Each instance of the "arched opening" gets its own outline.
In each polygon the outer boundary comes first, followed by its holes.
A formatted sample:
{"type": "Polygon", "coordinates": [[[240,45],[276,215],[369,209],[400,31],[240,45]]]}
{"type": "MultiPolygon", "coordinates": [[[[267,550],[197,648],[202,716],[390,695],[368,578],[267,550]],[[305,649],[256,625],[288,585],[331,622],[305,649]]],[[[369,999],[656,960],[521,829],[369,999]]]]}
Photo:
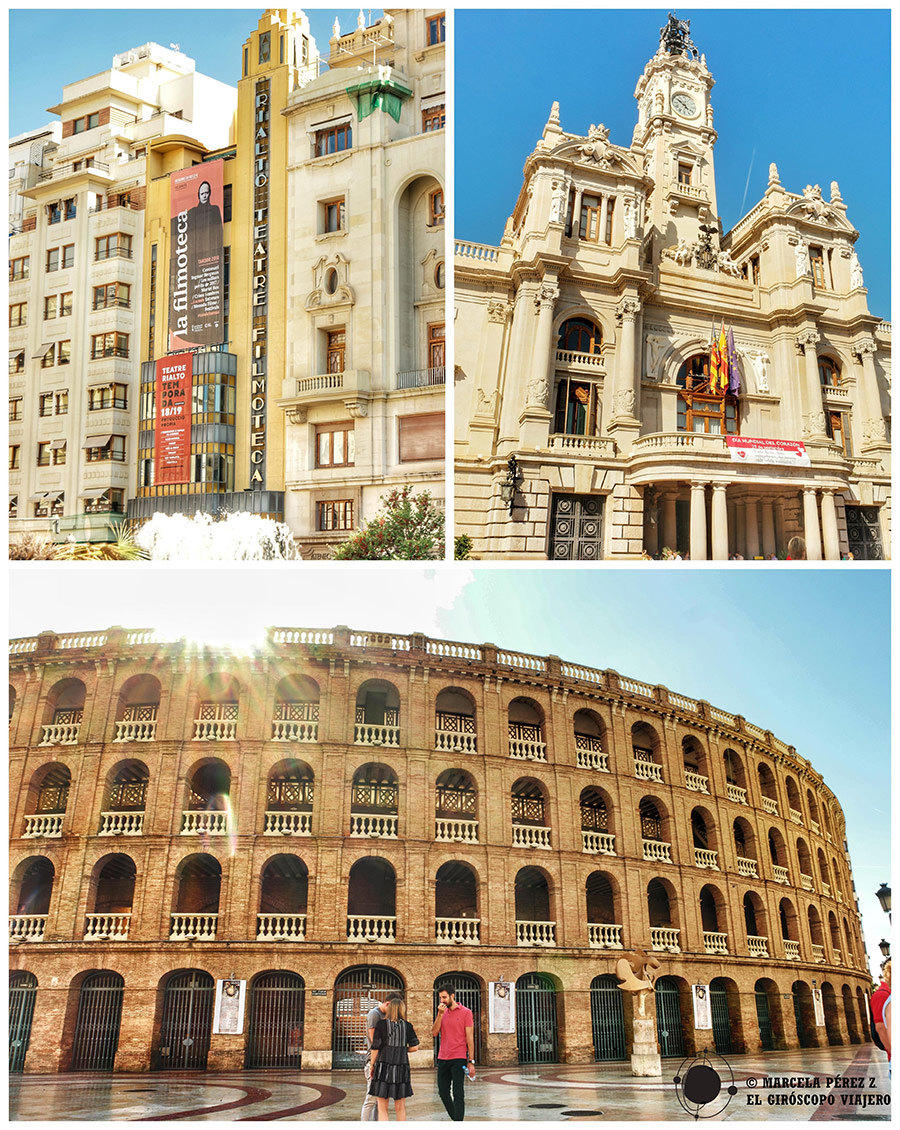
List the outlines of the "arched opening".
{"type": "Polygon", "coordinates": [[[478,906],[478,886],[476,877],[470,866],[459,861],[450,861],[443,864],[438,870],[435,881],[435,937],[437,942],[449,944],[480,944],[480,924],[478,906]]]}
{"type": "Polygon", "coordinates": [[[746,1051],[740,1007],[739,993],[736,983],[729,978],[716,977],[709,984],[710,1005],[713,1027],[713,1036],[716,1052],[721,1055],[740,1054],[746,1051]]]}
{"type": "Polygon", "coordinates": [[[770,828],[767,837],[768,847],[773,869],[773,874],[775,881],[784,884],[789,883],[788,861],[786,844],[779,830],[775,828],[770,828]]]}
{"type": "Polygon", "coordinates": [[[850,928],[847,919],[844,917],[843,924],[845,943],[845,948],[844,953],[845,961],[845,965],[851,968],[855,968],[856,958],[850,928]]]}
{"type": "Polygon", "coordinates": [[[824,982],[821,987],[822,1001],[827,1039],[830,1046],[841,1046],[844,1042],[841,1032],[837,998],[834,988],[829,982],[824,982]]]}
{"type": "Polygon", "coordinates": [[[615,855],[615,838],[611,826],[610,812],[605,793],[593,785],[582,790],[580,797],[582,841],[583,851],[593,854],[615,855]]]}
{"type": "Polygon", "coordinates": [[[631,730],[631,737],[635,777],[646,780],[662,781],[663,777],[659,738],[655,730],[645,722],[639,722],[632,725],[631,730]]]}
{"type": "Polygon", "coordinates": [[[257,939],[275,941],[305,941],[308,894],[308,869],[303,860],[292,854],[279,854],[267,861],[261,873],[259,910],[257,922],[257,939]]]}
{"type": "Polygon", "coordinates": [[[824,941],[825,941],[823,928],[820,916],[816,906],[810,905],[807,909],[808,928],[811,940],[813,961],[823,963],[825,959],[824,941]]]}
{"type": "Polygon", "coordinates": [[[313,770],[306,762],[292,758],[282,760],[275,764],[269,772],[267,783],[266,805],[264,821],[264,832],[268,835],[310,835],[312,831],[312,817],[315,787],[313,770]]]}
{"type": "Polygon", "coordinates": [[[509,756],[513,758],[534,761],[547,761],[547,756],[543,730],[543,713],[537,704],[531,700],[522,697],[511,700],[508,710],[508,730],[509,756]]]}
{"type": "Polygon", "coordinates": [[[619,921],[616,907],[617,893],[615,882],[610,875],[601,871],[594,871],[587,877],[585,888],[589,943],[592,948],[609,949],[621,949],[623,945],[622,934],[623,926],[619,921]]]}
{"type": "Polygon", "coordinates": [[[477,752],[477,734],[474,702],[468,693],[458,688],[452,687],[443,689],[437,696],[435,706],[435,749],[441,751],[471,753],[477,752]]]}
{"type": "Polygon", "coordinates": [[[314,680],[301,675],[292,675],[281,679],[276,689],[276,699],[272,724],[272,739],[278,741],[288,741],[309,743],[319,741],[319,686],[314,680]]]}
{"type": "MultiPolygon", "coordinates": [[[[444,255],[444,189],[434,177],[418,176],[404,188],[397,204],[395,250],[397,257],[396,269],[387,276],[393,279],[397,301],[397,368],[406,381],[444,384],[445,353],[434,344],[438,334],[442,346],[444,333],[444,313],[443,294],[428,283],[428,276],[436,267],[435,261],[444,255]],[[432,265],[423,273],[423,263],[432,265]]],[[[399,387],[416,387],[413,383],[399,387]]]]}
{"type": "Polygon", "coordinates": [[[23,838],[44,838],[61,836],[71,782],[71,772],[65,764],[52,763],[39,768],[32,777],[26,800],[25,828],[23,838]]]}
{"type": "Polygon", "coordinates": [[[394,869],[390,863],[377,857],[366,857],[355,862],[350,870],[348,883],[347,936],[350,940],[364,941],[392,942],[396,940],[396,878],[394,869]]]}
{"type": "Polygon", "coordinates": [[[678,1056],[683,1057],[692,1051],[693,1040],[685,1029],[685,1017],[690,1016],[690,991],[685,983],[679,978],[665,975],[657,980],[654,987],[654,995],[656,1007],[657,1033],[661,1057],[668,1058],[678,1056]]]}
{"type": "Polygon", "coordinates": [[[869,1038],[869,1018],[868,1007],[865,996],[861,987],[857,986],[856,991],[857,1005],[857,1009],[861,1024],[862,1042],[868,1042],[869,1038]]]}
{"type": "Polygon", "coordinates": [[[672,863],[671,848],[667,834],[665,810],[656,797],[643,797],[639,804],[639,813],[642,841],[642,854],[645,859],[672,863]]]}
{"type": "Polygon", "coordinates": [[[820,356],[818,359],[818,367],[820,382],[823,388],[832,388],[839,387],[840,383],[840,368],[837,362],[831,358],[826,356],[820,356]]]}
{"type": "Polygon", "coordinates": [[[43,940],[52,895],[55,872],[52,862],[45,857],[31,857],[20,862],[13,872],[11,886],[11,910],[9,932],[11,941],[24,940],[43,940]]]}
{"type": "Polygon", "coordinates": [[[803,820],[801,808],[801,802],[799,790],[795,780],[790,776],[786,776],[785,781],[789,810],[789,817],[795,823],[802,824],[803,820]]]}
{"type": "Polygon", "coordinates": [[[35,1000],[38,984],[37,979],[30,971],[11,971],[9,979],[9,1020],[8,1029],[9,1051],[9,1073],[23,1073],[30,1040],[35,1000]]]}
{"type": "Polygon", "coordinates": [[[160,681],[154,676],[147,673],[129,678],[120,690],[116,711],[114,742],[150,741],[155,740],[161,695],[160,681]]]}
{"type": "Polygon", "coordinates": [[[801,886],[806,890],[812,891],[814,887],[812,862],[808,846],[804,838],[799,836],[796,843],[796,847],[800,872],[801,886]]]}
{"type": "Polygon", "coordinates": [[[181,833],[205,835],[214,834],[227,834],[231,807],[231,770],[225,762],[217,758],[207,758],[195,764],[186,777],[181,833]]]}
{"type": "Polygon", "coordinates": [[[358,1068],[363,1065],[368,1047],[366,1018],[369,1012],[393,993],[404,994],[404,980],[393,970],[385,967],[364,965],[350,968],[341,973],[335,981],[332,1044],[332,1069],[358,1068]]]}
{"type": "Polygon", "coordinates": [[[840,933],[836,916],[833,911],[829,911],[828,918],[828,926],[830,939],[832,947],[834,964],[842,965],[842,953],[840,933]]]}
{"type": "Polygon", "coordinates": [[[193,740],[231,741],[236,739],[239,704],[239,685],[236,679],[223,673],[215,672],[203,679],[199,686],[193,740]]]}
{"type": "Polygon", "coordinates": [[[705,794],[709,794],[709,786],[706,753],[698,740],[691,735],[682,739],[682,755],[686,786],[689,790],[705,794]]]}
{"type": "Polygon", "coordinates": [[[550,887],[545,873],[536,867],[526,867],[519,870],[516,876],[514,889],[517,944],[521,946],[556,946],[555,928],[556,924],[552,911],[550,887]]]}
{"type": "Polygon", "coordinates": [[[11,724],[15,708],[16,701],[17,697],[16,690],[10,683],[9,688],[9,711],[8,716],[10,724],[11,724]]]}
{"type": "Polygon", "coordinates": [[[576,754],[577,767],[599,771],[608,771],[608,756],[605,750],[605,725],[599,715],[589,709],[580,709],[574,713],[573,725],[576,754]]]}
{"type": "Polygon", "coordinates": [[[83,718],[86,695],[85,684],[78,679],[71,678],[60,681],[52,688],[46,700],[40,745],[65,745],[77,743],[83,718]]]}
{"type": "Polygon", "coordinates": [[[680,931],[675,922],[672,903],[674,890],[669,883],[659,879],[652,879],[647,886],[647,901],[652,951],[680,953],[680,931]]]}
{"type": "MultiPolygon", "coordinates": [[[[440,992],[444,990],[453,992],[458,1003],[471,1010],[473,1017],[474,1060],[478,1063],[482,1062],[483,1035],[484,1019],[482,1005],[482,983],[477,976],[463,972],[450,972],[437,976],[433,985],[433,1018],[436,1017],[440,992]]],[[[434,1042],[434,1054],[437,1059],[439,1042],[436,1038],[434,1042]]]]}
{"type": "Polygon", "coordinates": [[[710,813],[705,809],[697,807],[691,811],[691,829],[693,845],[695,867],[715,870],[719,870],[718,855],[716,848],[715,831],[713,819],[710,813]]]}
{"type": "MultiPolygon", "coordinates": [[[[598,435],[600,411],[600,384],[584,375],[565,371],[559,374],[556,383],[554,426],[554,434],[585,435],[598,435]]],[[[566,319],[561,325],[557,345],[557,359],[565,363],[575,360],[583,368],[589,355],[596,357],[598,363],[602,344],[601,328],[585,316],[566,319]]]]}
{"type": "Polygon", "coordinates": [[[478,796],[476,783],[469,773],[458,769],[447,769],[438,777],[435,790],[435,839],[440,842],[463,842],[474,843],[478,841],[478,796]]]}
{"type": "Polygon", "coordinates": [[[723,757],[726,780],[726,792],[728,799],[735,803],[747,805],[747,783],[743,761],[738,753],[730,747],[724,751],[723,757]]]}
{"type": "Polygon", "coordinates": [[[817,851],[817,856],[820,878],[822,885],[823,893],[830,898],[832,891],[829,868],[824,851],[819,847],[817,851]]]}
{"type": "Polygon", "coordinates": [[[801,1047],[815,1047],[819,1046],[812,993],[809,985],[802,981],[797,980],[792,984],[792,997],[797,1038],[801,1047]]]}
{"type": "Polygon", "coordinates": [[[790,899],[785,898],[779,902],[779,921],[784,954],[787,959],[800,959],[799,940],[799,924],[794,906],[790,899]]]}
{"type": "Polygon", "coordinates": [[[541,784],[533,778],[519,778],[513,785],[511,792],[511,809],[513,840],[513,846],[547,848],[551,847],[551,836],[544,790],[541,784]]]}
{"type": "Polygon", "coordinates": [[[690,356],[680,367],[676,379],[679,390],[677,409],[677,431],[718,435],[739,434],[738,398],[728,391],[728,386],[719,373],[711,373],[709,353],[700,353],[690,356]]]}
{"type": "Polygon", "coordinates": [[[78,1000],[78,1010],[73,1041],[71,1071],[112,1071],[118,1046],[124,984],[121,974],[107,971],[89,973],[81,983],[78,1000]]]}
{"type": "Polygon", "coordinates": [[[739,874],[745,877],[758,878],[758,869],[754,834],[751,826],[748,821],[740,817],[733,821],[733,833],[737,865],[739,874]]]}
{"type": "Polygon", "coordinates": [[[781,995],[775,982],[768,978],[761,978],[755,982],[755,999],[760,1047],[764,1052],[786,1047],[781,1004],[781,995]]]}
{"type": "Polygon", "coordinates": [[[622,993],[616,977],[610,973],[595,977],[591,982],[590,993],[593,1048],[595,1062],[612,1062],[626,1060],[626,1039],[622,993]]]}
{"type": "Polygon", "coordinates": [[[84,940],[127,940],[129,933],[136,879],[136,865],[128,855],[114,854],[105,857],[95,865],[92,877],[89,904],[90,911],[86,916],[84,940]]]}
{"type": "Polygon", "coordinates": [[[182,860],[176,869],[175,882],[176,902],[171,925],[170,940],[186,940],[209,939],[216,937],[222,874],[220,864],[214,857],[204,854],[194,854],[182,860]]]}
{"type": "Polygon", "coordinates": [[[765,812],[772,815],[778,815],[777,790],[775,778],[770,768],[765,764],[760,763],[757,770],[762,807],[765,812]]]}
{"type": "Polygon", "coordinates": [[[743,898],[743,906],[744,922],[749,954],[754,957],[769,957],[768,940],[768,933],[764,906],[759,896],[754,892],[746,892],[743,898]]]}
{"type": "Polygon", "coordinates": [[[850,1043],[857,1044],[861,1042],[860,1031],[858,1024],[858,1016],[854,1008],[853,995],[849,985],[843,984],[841,991],[842,1001],[847,1029],[850,1043]]]}
{"type": "Polygon", "coordinates": [[[720,891],[715,886],[706,885],[700,890],[699,901],[705,953],[724,954],[728,952],[728,935],[725,929],[726,921],[725,903],[720,891]]]}
{"type": "Polygon", "coordinates": [[[149,770],[142,761],[128,760],[116,764],[108,773],[98,835],[142,835],[143,825],[149,782],[149,770]]]}
{"type": "Polygon", "coordinates": [[[811,789],[807,789],[806,795],[807,799],[807,806],[809,814],[810,824],[812,831],[818,834],[820,832],[819,811],[815,796],[811,789]]]}
{"type": "Polygon", "coordinates": [[[380,763],[367,763],[359,768],[354,775],[352,783],[350,818],[350,837],[369,837],[394,838],[398,837],[399,786],[397,776],[391,767],[380,763]]]}
{"type": "Polygon", "coordinates": [[[516,983],[516,1022],[518,1057],[519,1063],[554,1063],[558,1061],[558,1035],[556,990],[552,978],[546,974],[531,972],[519,978],[516,983]]]}
{"type": "Polygon", "coordinates": [[[355,744],[396,747],[400,745],[400,704],[398,691],[391,683],[381,680],[368,680],[361,685],[356,695],[354,740],[355,744]]]}
{"type": "Polygon", "coordinates": [[[158,1070],[206,1070],[214,1007],[214,979],[203,970],[189,969],[172,973],[166,978],[163,991],[162,1017],[158,1050],[152,1067],[158,1070]]]}
{"type": "Polygon", "coordinates": [[[301,976],[290,971],[280,970],[261,973],[254,977],[249,987],[248,997],[249,1013],[248,1035],[245,1059],[245,1068],[287,1068],[296,1070],[300,1068],[303,1047],[305,982],[301,976]]]}

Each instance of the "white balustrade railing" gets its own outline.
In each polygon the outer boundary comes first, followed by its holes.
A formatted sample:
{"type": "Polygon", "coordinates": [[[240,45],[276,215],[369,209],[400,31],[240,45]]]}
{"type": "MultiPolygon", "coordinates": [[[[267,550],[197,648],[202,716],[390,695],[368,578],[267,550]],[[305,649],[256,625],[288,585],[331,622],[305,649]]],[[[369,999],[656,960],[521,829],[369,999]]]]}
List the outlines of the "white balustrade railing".
{"type": "Polygon", "coordinates": [[[398,815],[379,815],[357,814],[351,813],[350,822],[350,837],[365,838],[398,838],[398,815]]]}
{"type": "Polygon", "coordinates": [[[793,960],[799,960],[800,956],[800,949],[799,942],[789,939],[783,939],[785,954],[786,959],[793,960]]]}
{"type": "Polygon", "coordinates": [[[83,940],[87,941],[108,940],[128,940],[131,912],[118,914],[87,914],[83,940]]]}
{"type": "Polygon", "coordinates": [[[789,808],[789,815],[791,820],[795,823],[799,825],[803,823],[802,813],[797,810],[793,808],[789,808]]]}
{"type": "Polygon", "coordinates": [[[767,796],[763,795],[761,799],[763,810],[770,814],[777,815],[778,811],[777,801],[767,796]]]}
{"type": "Polygon", "coordinates": [[[824,946],[812,943],[811,948],[812,957],[814,962],[821,963],[825,963],[825,953],[824,946]]]}
{"type": "Polygon", "coordinates": [[[726,789],[728,799],[735,803],[747,805],[747,796],[746,789],[727,782],[726,789]]]}
{"type": "Polygon", "coordinates": [[[604,772],[609,772],[608,765],[608,756],[600,749],[583,748],[577,745],[579,736],[576,734],[576,763],[579,768],[587,769],[604,772]]]}
{"type": "Polygon", "coordinates": [[[695,866],[708,869],[719,870],[719,866],[717,860],[717,852],[713,850],[694,847],[695,866]]]}
{"type": "Polygon", "coordinates": [[[769,958],[768,945],[768,936],[752,936],[748,935],[748,951],[751,956],[769,958]]]}
{"type": "Polygon", "coordinates": [[[671,845],[666,842],[645,839],[642,841],[643,849],[643,859],[648,860],[666,862],[672,863],[671,852],[671,845]]]}
{"type": "Polygon", "coordinates": [[[311,835],[312,816],[311,812],[291,811],[265,811],[264,835],[292,835],[307,836],[311,835]]]}
{"type": "Polygon", "coordinates": [[[589,946],[593,948],[612,949],[622,949],[622,925],[611,924],[588,923],[589,946]]]}
{"type": "Polygon", "coordinates": [[[551,829],[547,827],[513,824],[513,847],[540,848],[550,849],[551,845],[551,829]]]}
{"type": "Polygon", "coordinates": [[[706,953],[711,954],[728,954],[727,941],[727,933],[704,931],[703,934],[704,948],[706,953]]]}
{"type": "Polygon", "coordinates": [[[138,741],[145,742],[154,740],[156,736],[157,718],[142,720],[124,720],[115,722],[115,742],[125,742],[138,741]]]}
{"type": "Polygon", "coordinates": [[[315,720],[282,720],[274,719],[272,723],[272,741],[287,741],[307,743],[314,743],[318,741],[318,734],[319,722],[315,720]]]}
{"type": "Polygon", "coordinates": [[[81,721],[76,722],[58,723],[42,726],[42,737],[40,745],[61,745],[77,743],[81,725],[81,721]]]}
{"type": "Polygon", "coordinates": [[[9,919],[9,935],[11,940],[42,941],[48,914],[40,915],[11,915],[9,919]]]}
{"type": "Polygon", "coordinates": [[[779,865],[773,865],[774,878],[776,882],[783,884],[789,884],[789,873],[787,868],[779,865]]]}
{"type": "Polygon", "coordinates": [[[476,945],[480,944],[480,919],[452,918],[435,918],[435,940],[441,944],[459,944],[476,945]]]}
{"type": "Polygon", "coordinates": [[[228,828],[227,813],[223,811],[197,810],[183,810],[183,815],[181,835],[204,834],[228,834],[228,828]]]}
{"type": "Polygon", "coordinates": [[[837,948],[833,948],[834,962],[837,965],[843,965],[843,957],[842,950],[837,948]]]}
{"type": "Polygon", "coordinates": [[[819,822],[811,818],[810,818],[809,822],[809,826],[812,831],[816,834],[820,834],[820,826],[819,822]]]}
{"type": "Polygon", "coordinates": [[[801,872],[800,876],[802,889],[809,891],[814,891],[814,882],[812,877],[801,872]]]}
{"type": "Polygon", "coordinates": [[[53,838],[62,836],[62,830],[64,814],[37,814],[25,816],[25,831],[22,838],[53,838]]]}
{"type": "Polygon", "coordinates": [[[400,743],[400,730],[399,726],[362,723],[355,723],[354,742],[362,745],[398,747],[400,743]]]}
{"type": "Polygon", "coordinates": [[[274,941],[292,941],[301,942],[305,941],[306,919],[306,914],[275,914],[267,913],[257,915],[257,940],[274,941]]]}
{"type": "Polygon", "coordinates": [[[827,897],[831,897],[832,892],[831,885],[823,880],[821,884],[822,893],[827,897]]]}
{"type": "Polygon", "coordinates": [[[656,952],[671,952],[676,953],[681,952],[679,941],[680,929],[668,927],[650,927],[651,949],[656,952]]]}
{"type": "Polygon", "coordinates": [[[349,940],[386,943],[393,943],[396,939],[396,916],[369,916],[347,915],[347,936],[349,940]]]}
{"type": "Polygon", "coordinates": [[[757,861],[754,859],[737,856],[737,864],[739,874],[745,877],[751,877],[758,878],[758,874],[757,861]]]}
{"type": "Polygon", "coordinates": [[[602,854],[612,856],[616,856],[615,845],[615,836],[611,834],[582,829],[583,852],[594,854],[602,854]]]}
{"type": "Polygon", "coordinates": [[[217,925],[218,913],[172,913],[169,940],[215,940],[217,925]]]}
{"type": "Polygon", "coordinates": [[[662,767],[656,763],[635,759],[634,762],[635,777],[642,779],[662,782],[663,778],[662,773],[662,767]]]}
{"type": "Polygon", "coordinates": [[[459,842],[478,843],[478,821],[435,817],[435,840],[443,842],[459,842]]]}
{"type": "Polygon", "coordinates": [[[435,750],[443,752],[452,752],[473,753],[477,752],[477,734],[435,729],[434,746],[435,750]]]}
{"type": "Polygon", "coordinates": [[[193,740],[200,741],[236,741],[237,719],[195,719],[195,724],[193,740]]]}
{"type": "Polygon", "coordinates": [[[516,759],[547,762],[546,745],[543,741],[526,739],[509,736],[509,756],[516,759]]]}
{"type": "Polygon", "coordinates": [[[110,811],[100,813],[100,824],[98,835],[104,836],[113,835],[142,835],[144,811],[110,811]]]}
{"type": "Polygon", "coordinates": [[[516,920],[516,927],[517,946],[556,947],[556,922],[525,921],[516,920]]]}
{"type": "Polygon", "coordinates": [[[689,790],[706,794],[709,792],[708,785],[708,777],[689,770],[685,770],[685,778],[686,786],[689,790]]]}
{"type": "Polygon", "coordinates": [[[489,262],[495,262],[499,256],[499,248],[469,241],[456,240],[454,245],[455,255],[462,257],[489,262]]]}

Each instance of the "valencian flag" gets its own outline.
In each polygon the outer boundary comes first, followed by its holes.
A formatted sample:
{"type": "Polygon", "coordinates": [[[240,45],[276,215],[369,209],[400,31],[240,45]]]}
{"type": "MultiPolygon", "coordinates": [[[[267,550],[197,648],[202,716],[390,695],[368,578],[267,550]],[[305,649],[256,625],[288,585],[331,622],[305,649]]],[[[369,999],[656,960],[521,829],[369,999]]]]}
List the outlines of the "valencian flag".
{"type": "Polygon", "coordinates": [[[726,335],[723,320],[717,344],[718,352],[718,383],[716,391],[722,393],[726,392],[729,386],[729,360],[726,335]]]}
{"type": "Polygon", "coordinates": [[[742,374],[740,368],[734,340],[733,330],[730,326],[727,336],[727,355],[729,371],[729,379],[727,391],[736,396],[739,394],[742,380],[742,374]]]}
{"type": "Polygon", "coordinates": [[[714,321],[711,328],[710,343],[709,368],[709,389],[710,393],[714,393],[718,390],[720,359],[718,344],[715,333],[714,321]]]}

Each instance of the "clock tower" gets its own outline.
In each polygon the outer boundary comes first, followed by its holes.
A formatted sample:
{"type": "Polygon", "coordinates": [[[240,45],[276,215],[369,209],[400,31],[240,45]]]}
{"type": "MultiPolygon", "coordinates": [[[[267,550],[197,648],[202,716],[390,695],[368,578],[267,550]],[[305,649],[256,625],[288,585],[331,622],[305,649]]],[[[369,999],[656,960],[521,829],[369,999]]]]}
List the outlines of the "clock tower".
{"type": "Polygon", "coordinates": [[[714,129],[710,93],[714,83],[703,56],[699,55],[689,35],[689,23],[670,14],[666,26],[661,29],[659,50],[647,64],[635,90],[639,113],[632,144],[645,152],[645,171],[654,185],[648,201],[648,222],[662,235],[661,246],[669,246],[683,240],[692,243],[697,241],[700,225],[718,224],[714,170],[713,149],[717,135],[714,129]]]}

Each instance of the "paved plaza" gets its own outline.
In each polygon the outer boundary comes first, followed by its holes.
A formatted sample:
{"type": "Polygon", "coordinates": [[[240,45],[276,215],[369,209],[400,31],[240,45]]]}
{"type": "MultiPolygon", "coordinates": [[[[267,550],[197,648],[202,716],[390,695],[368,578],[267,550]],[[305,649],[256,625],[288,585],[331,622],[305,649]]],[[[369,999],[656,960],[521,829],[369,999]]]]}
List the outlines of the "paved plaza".
{"type": "MultiPolygon", "coordinates": [[[[358,1121],[363,1094],[362,1072],[344,1071],[284,1074],[273,1070],[219,1074],[159,1073],[136,1075],[83,1074],[48,1076],[13,1076],[10,1081],[10,1120],[226,1120],[251,1121],[289,1120],[358,1121]]],[[[723,1092],[709,1108],[713,1119],[802,1121],[809,1120],[887,1120],[890,1116],[888,1071],[884,1054],[870,1047],[839,1047],[731,1057],[727,1065],[717,1056],[712,1061],[723,1081],[723,1092]],[[729,1084],[729,1068],[733,1073],[736,1093],[722,1110],[729,1084]]],[[[634,1079],[623,1064],[555,1065],[482,1069],[467,1091],[467,1121],[689,1120],[678,1100],[674,1076],[691,1065],[664,1059],[662,1080],[634,1079]]],[[[437,1094],[433,1071],[413,1072],[414,1097],[407,1102],[411,1121],[448,1121],[437,1094]]]]}

